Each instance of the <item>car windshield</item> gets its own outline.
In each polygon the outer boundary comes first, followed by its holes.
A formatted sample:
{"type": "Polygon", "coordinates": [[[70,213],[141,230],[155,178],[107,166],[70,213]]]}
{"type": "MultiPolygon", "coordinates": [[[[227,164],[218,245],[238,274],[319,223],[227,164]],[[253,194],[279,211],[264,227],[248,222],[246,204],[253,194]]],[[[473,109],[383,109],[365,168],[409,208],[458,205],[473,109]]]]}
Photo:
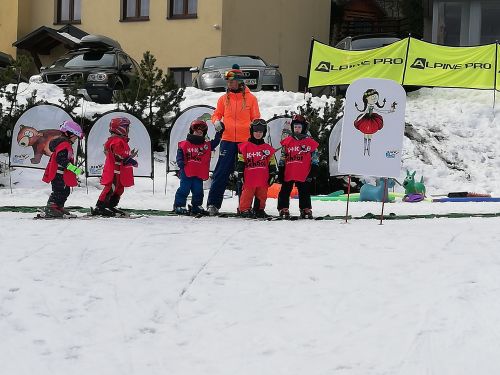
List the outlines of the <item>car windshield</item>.
{"type": "Polygon", "coordinates": [[[231,68],[233,64],[237,64],[241,66],[267,66],[265,62],[261,59],[256,57],[248,56],[221,56],[219,57],[213,57],[205,59],[203,67],[204,69],[211,68],[231,68]]]}
{"type": "Polygon", "coordinates": [[[111,67],[115,66],[115,53],[108,53],[100,51],[89,51],[84,53],[66,56],[56,61],[54,64],[55,67],[75,68],[88,67],[111,67]]]}
{"type": "Polygon", "coordinates": [[[361,39],[353,40],[351,44],[351,50],[364,50],[377,48],[385,46],[400,40],[399,38],[393,37],[387,37],[385,38],[373,38],[361,39]]]}

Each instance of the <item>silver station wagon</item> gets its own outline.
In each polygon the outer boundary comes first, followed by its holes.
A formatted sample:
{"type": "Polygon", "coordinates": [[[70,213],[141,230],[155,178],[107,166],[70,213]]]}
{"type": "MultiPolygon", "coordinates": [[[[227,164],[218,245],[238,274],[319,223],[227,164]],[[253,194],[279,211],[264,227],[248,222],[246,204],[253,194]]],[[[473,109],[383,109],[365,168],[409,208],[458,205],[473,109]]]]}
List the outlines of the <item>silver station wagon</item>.
{"type": "Polygon", "coordinates": [[[226,71],[230,70],[233,64],[238,64],[243,73],[246,86],[252,91],[283,91],[283,86],[282,75],[278,69],[278,65],[267,64],[264,60],[257,56],[247,55],[228,55],[226,56],[220,56],[208,57],[203,60],[201,67],[194,67],[189,70],[193,73],[198,73],[193,80],[193,86],[200,89],[205,90],[221,92],[226,90],[227,84],[224,75],[226,71]]]}

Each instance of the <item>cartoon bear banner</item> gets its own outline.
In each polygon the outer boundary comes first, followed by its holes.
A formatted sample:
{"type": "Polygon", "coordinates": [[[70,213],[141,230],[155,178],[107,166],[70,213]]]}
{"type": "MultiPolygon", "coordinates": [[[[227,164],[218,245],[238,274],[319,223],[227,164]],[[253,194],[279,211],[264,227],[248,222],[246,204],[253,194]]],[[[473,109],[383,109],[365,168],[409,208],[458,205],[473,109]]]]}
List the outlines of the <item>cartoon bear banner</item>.
{"type": "Polygon", "coordinates": [[[153,178],[153,158],[152,153],[151,140],[146,128],[141,121],[134,116],[125,112],[108,112],[101,117],[95,122],[90,131],[87,139],[86,150],[86,171],[87,177],[100,177],[103,169],[105,158],[103,146],[110,135],[109,128],[109,124],[112,118],[117,117],[125,117],[130,120],[129,137],[130,138],[129,145],[131,150],[135,148],[138,152],[136,159],[138,163],[138,167],[133,169],[135,177],[146,177],[153,178]]]}
{"type": "Polygon", "coordinates": [[[391,80],[367,78],[354,81],[349,87],[346,94],[341,140],[341,146],[339,158],[339,174],[352,174],[366,176],[389,177],[398,178],[400,173],[405,119],[406,94],[402,86],[391,80]]]}
{"type": "MultiPolygon", "coordinates": [[[[59,128],[62,123],[67,120],[72,120],[72,117],[61,108],[54,105],[38,105],[24,112],[15,124],[12,135],[12,140],[10,158],[10,162],[11,166],[45,169],[52,152],[49,149],[49,142],[61,135],[59,128]]],[[[75,156],[77,151],[77,143],[73,145],[75,156]]]]}
{"type": "MultiPolygon", "coordinates": [[[[188,134],[190,125],[192,121],[199,118],[207,122],[208,126],[208,131],[207,136],[211,139],[213,139],[215,135],[215,129],[210,119],[215,109],[214,107],[203,105],[198,105],[196,106],[188,107],[181,112],[174,121],[171,128],[169,140],[169,146],[167,152],[168,165],[167,166],[167,172],[180,170],[179,169],[176,162],[176,156],[179,142],[185,140],[188,134]]],[[[212,156],[210,166],[210,170],[213,171],[217,163],[219,154],[218,147],[216,151],[212,152],[212,156]]]]}

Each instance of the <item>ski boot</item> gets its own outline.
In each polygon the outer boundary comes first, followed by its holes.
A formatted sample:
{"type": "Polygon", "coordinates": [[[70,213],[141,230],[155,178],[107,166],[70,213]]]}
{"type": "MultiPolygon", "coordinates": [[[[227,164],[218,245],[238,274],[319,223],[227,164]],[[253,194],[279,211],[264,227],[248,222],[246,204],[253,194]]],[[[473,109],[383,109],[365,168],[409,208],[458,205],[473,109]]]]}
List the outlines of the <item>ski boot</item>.
{"type": "Polygon", "coordinates": [[[63,214],[64,217],[67,218],[75,218],[78,216],[74,214],[73,214],[68,210],[63,207],[65,206],[59,206],[59,208],[63,214]]]}
{"type": "Polygon", "coordinates": [[[46,207],[44,208],[43,213],[43,217],[52,218],[61,218],[65,217],[63,212],[57,204],[53,202],[48,202],[46,207]]]}
{"type": "Polygon", "coordinates": [[[217,216],[219,214],[219,210],[216,206],[212,205],[209,205],[207,208],[207,209],[209,216],[217,216]]]}
{"type": "Polygon", "coordinates": [[[279,210],[279,217],[285,219],[289,219],[290,217],[290,213],[288,208],[283,208],[279,210]]]}
{"type": "Polygon", "coordinates": [[[95,208],[91,208],[91,215],[93,216],[97,216],[114,217],[115,213],[109,208],[108,208],[104,202],[98,200],[98,201],[95,208]]]}
{"type": "Polygon", "coordinates": [[[255,217],[258,218],[268,218],[269,216],[265,211],[264,209],[259,209],[255,210],[255,217]]]}
{"type": "Polygon", "coordinates": [[[207,211],[201,206],[194,206],[188,205],[189,210],[192,215],[195,216],[205,216],[209,215],[208,211],[207,211]]]}
{"type": "Polygon", "coordinates": [[[121,217],[126,217],[131,216],[128,213],[116,207],[109,207],[109,210],[114,213],[114,216],[121,217]]]}
{"type": "Polygon", "coordinates": [[[310,208],[300,209],[300,218],[303,219],[313,219],[312,210],[310,208]]]}
{"type": "Polygon", "coordinates": [[[189,215],[189,211],[184,207],[178,206],[179,207],[174,207],[174,212],[178,215],[189,215]]]}
{"type": "Polygon", "coordinates": [[[241,211],[239,212],[239,216],[242,218],[254,218],[254,214],[253,214],[252,210],[248,209],[250,210],[241,211]]]}

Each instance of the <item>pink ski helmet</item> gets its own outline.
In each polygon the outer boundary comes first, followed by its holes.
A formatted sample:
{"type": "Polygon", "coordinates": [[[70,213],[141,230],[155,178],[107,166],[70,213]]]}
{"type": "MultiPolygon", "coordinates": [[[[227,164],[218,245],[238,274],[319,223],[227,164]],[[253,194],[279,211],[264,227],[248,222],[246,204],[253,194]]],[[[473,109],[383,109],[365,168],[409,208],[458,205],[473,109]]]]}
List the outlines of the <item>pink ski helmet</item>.
{"type": "Polygon", "coordinates": [[[71,134],[76,135],[79,139],[83,139],[84,135],[82,130],[79,124],[71,120],[65,120],[60,127],[60,131],[71,134]]]}

